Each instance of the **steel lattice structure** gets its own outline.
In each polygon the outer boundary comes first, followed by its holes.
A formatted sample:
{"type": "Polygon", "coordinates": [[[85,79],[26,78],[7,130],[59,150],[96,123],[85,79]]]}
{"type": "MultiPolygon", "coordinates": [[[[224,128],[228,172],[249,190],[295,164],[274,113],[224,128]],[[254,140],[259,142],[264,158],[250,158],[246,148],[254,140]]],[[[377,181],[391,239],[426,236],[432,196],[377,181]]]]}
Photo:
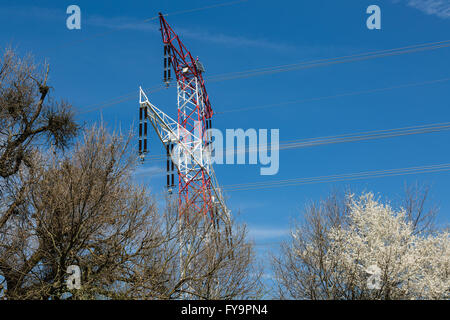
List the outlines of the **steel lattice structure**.
{"type": "Polygon", "coordinates": [[[140,88],[140,117],[139,140],[139,151],[142,158],[147,152],[147,122],[150,122],[164,146],[167,153],[167,186],[170,193],[175,188],[174,175],[175,167],[178,174],[178,201],[179,215],[189,219],[187,212],[209,216],[214,223],[220,218],[226,217],[229,222],[229,213],[226,207],[214,173],[210,159],[212,144],[207,132],[211,125],[211,120],[213,112],[206,90],[203,75],[204,69],[201,63],[191,55],[178,36],[169,25],[162,14],[159,13],[162,38],[164,46],[164,82],[169,86],[172,68],[175,74],[177,85],[177,101],[178,107],[177,122],[151,103],[142,88],[140,88]]]}

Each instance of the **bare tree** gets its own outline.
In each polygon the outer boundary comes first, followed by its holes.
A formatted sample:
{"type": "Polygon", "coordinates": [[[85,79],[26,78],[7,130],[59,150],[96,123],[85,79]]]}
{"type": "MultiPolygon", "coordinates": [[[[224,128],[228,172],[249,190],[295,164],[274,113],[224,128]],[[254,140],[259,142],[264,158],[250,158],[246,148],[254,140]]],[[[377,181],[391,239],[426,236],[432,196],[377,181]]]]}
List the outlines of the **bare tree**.
{"type": "Polygon", "coordinates": [[[104,127],[90,129],[70,153],[60,156],[52,153],[39,161],[41,166],[33,166],[34,170],[20,177],[24,180],[17,184],[30,186],[17,215],[12,216],[0,233],[0,274],[5,280],[5,298],[10,299],[61,299],[68,290],[65,283],[67,266],[78,265],[82,271],[82,289],[70,291],[72,299],[94,299],[98,298],[119,299],[231,299],[255,297],[259,294],[260,287],[258,270],[253,267],[254,255],[251,245],[246,241],[246,229],[231,222],[227,225],[231,233],[204,217],[199,217],[191,211],[189,222],[180,220],[178,216],[178,208],[169,200],[167,208],[160,213],[156,209],[153,199],[144,188],[136,186],[131,176],[137,158],[129,146],[130,138],[108,134],[104,127]]]}
{"type": "Polygon", "coordinates": [[[239,225],[230,219],[220,219],[214,223],[209,217],[199,216],[194,212],[185,213],[183,217],[178,217],[177,206],[170,202],[164,214],[164,225],[165,237],[164,250],[160,251],[165,255],[159,260],[165,265],[159,269],[167,270],[167,281],[164,286],[164,290],[160,292],[158,299],[178,299],[183,298],[208,300],[213,299],[255,299],[261,296],[262,292],[261,277],[261,271],[255,263],[255,256],[252,245],[247,239],[247,233],[245,225],[239,225]]]}
{"type": "Polygon", "coordinates": [[[282,243],[281,248],[281,253],[279,257],[273,257],[273,262],[279,298],[284,299],[292,298],[297,299],[334,299],[336,294],[336,288],[330,285],[330,271],[324,263],[324,258],[330,243],[328,237],[328,233],[332,227],[338,226],[344,223],[346,215],[348,211],[348,206],[345,200],[345,195],[335,190],[328,198],[318,203],[311,203],[306,207],[303,219],[303,223],[296,221],[292,229],[299,231],[292,235],[293,241],[282,243]],[[307,250],[310,254],[298,256],[295,252],[306,252],[307,250]]]}
{"type": "Polygon", "coordinates": [[[435,229],[435,220],[438,210],[437,204],[430,203],[429,199],[430,195],[430,187],[426,185],[421,185],[416,183],[414,184],[405,186],[404,194],[399,205],[405,209],[407,214],[406,218],[412,223],[415,231],[415,233],[433,232],[435,229]]]}
{"type": "MultiPolygon", "coordinates": [[[[0,61],[0,187],[2,194],[8,190],[8,179],[18,172],[22,164],[31,167],[36,149],[46,145],[51,144],[58,148],[64,148],[75,135],[78,128],[74,121],[70,105],[63,101],[57,102],[49,97],[50,88],[48,84],[49,67],[46,63],[41,69],[36,65],[30,57],[20,59],[12,49],[6,49],[0,61]]],[[[0,220],[0,230],[20,205],[28,188],[24,186],[18,190],[19,195],[13,198],[18,202],[11,202],[1,203],[0,220]]]]}
{"type": "Polygon", "coordinates": [[[83,290],[73,292],[76,297],[91,298],[102,296],[110,297],[120,294],[120,290],[115,291],[112,287],[122,280],[126,285],[126,279],[121,279],[126,269],[153,250],[158,240],[157,227],[157,214],[152,201],[144,189],[131,184],[130,176],[135,157],[130,156],[128,143],[117,136],[107,134],[104,128],[94,129],[85,134],[84,139],[77,144],[73,152],[63,157],[52,156],[38,169],[34,169],[34,176],[26,175],[31,182],[21,213],[10,218],[1,234],[3,239],[0,249],[0,270],[6,282],[6,296],[9,298],[58,299],[66,289],[65,279],[67,266],[74,264],[83,268],[83,290]]]}

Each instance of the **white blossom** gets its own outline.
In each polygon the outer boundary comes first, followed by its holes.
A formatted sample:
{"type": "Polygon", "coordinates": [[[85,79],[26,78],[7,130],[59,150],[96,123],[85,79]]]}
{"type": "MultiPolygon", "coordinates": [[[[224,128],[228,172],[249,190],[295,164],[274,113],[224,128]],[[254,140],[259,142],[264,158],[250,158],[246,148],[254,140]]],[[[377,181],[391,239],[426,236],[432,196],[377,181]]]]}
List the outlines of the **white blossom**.
{"type": "Polygon", "coordinates": [[[366,271],[376,265],[381,271],[381,288],[372,290],[371,295],[382,298],[387,296],[391,299],[443,299],[448,298],[450,285],[449,278],[450,259],[449,234],[445,232],[430,236],[414,235],[413,227],[410,223],[406,222],[404,210],[395,211],[388,205],[382,204],[375,200],[373,194],[369,193],[356,198],[350,198],[350,209],[347,223],[343,226],[332,227],[329,231],[330,247],[324,259],[327,270],[332,270],[332,277],[336,281],[352,281],[358,283],[358,290],[367,290],[367,280],[370,273],[366,271]]]}

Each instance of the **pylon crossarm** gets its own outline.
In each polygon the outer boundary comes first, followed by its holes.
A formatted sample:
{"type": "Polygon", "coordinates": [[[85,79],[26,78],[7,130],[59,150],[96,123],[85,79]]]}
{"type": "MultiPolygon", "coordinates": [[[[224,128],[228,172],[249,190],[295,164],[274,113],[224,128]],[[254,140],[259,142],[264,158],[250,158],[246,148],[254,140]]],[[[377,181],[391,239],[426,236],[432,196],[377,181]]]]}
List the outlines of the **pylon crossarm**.
{"type": "MultiPolygon", "coordinates": [[[[146,115],[151,121],[152,125],[163,144],[166,144],[168,141],[177,143],[180,148],[191,158],[196,165],[208,173],[208,169],[199,161],[195,151],[201,151],[201,141],[192,133],[182,127],[173,119],[151,103],[149,101],[142,89],[140,89],[140,104],[146,106],[146,115]],[[185,142],[187,141],[194,141],[192,142],[185,142]]],[[[180,161],[174,161],[174,165],[180,170],[180,161]]],[[[189,171],[194,171],[195,167],[191,167],[189,171]]]]}
{"type": "MultiPolygon", "coordinates": [[[[155,106],[149,101],[141,87],[140,90],[140,105],[146,107],[146,115],[152,122],[159,137],[163,143],[167,143],[169,141],[179,143],[181,148],[195,159],[194,152],[201,150],[201,140],[192,133],[181,126],[169,116],[155,106]]],[[[204,167],[203,165],[199,163],[200,167],[204,167]]]]}

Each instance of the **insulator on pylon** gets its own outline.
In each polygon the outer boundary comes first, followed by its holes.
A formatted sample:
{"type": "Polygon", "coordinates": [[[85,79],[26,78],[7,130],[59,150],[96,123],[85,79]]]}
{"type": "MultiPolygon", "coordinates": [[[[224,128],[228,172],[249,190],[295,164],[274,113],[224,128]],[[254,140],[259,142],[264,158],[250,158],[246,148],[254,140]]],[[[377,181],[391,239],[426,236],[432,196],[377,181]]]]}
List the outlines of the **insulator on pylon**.
{"type": "Polygon", "coordinates": [[[166,84],[167,82],[167,45],[164,45],[164,60],[163,58],[164,64],[164,75],[163,80],[166,84]]]}
{"type": "Polygon", "coordinates": [[[142,116],[143,110],[142,106],[140,106],[139,115],[139,121],[140,119],[139,128],[139,148],[138,150],[139,154],[142,154],[142,116]]]}
{"type": "Polygon", "coordinates": [[[165,82],[168,87],[171,80],[171,72],[170,68],[171,64],[170,53],[170,48],[166,43],[164,46],[164,84],[165,82]]]}
{"type": "Polygon", "coordinates": [[[170,149],[171,143],[170,140],[166,146],[166,151],[167,161],[166,159],[167,164],[166,169],[167,173],[167,181],[166,185],[170,194],[171,190],[170,189],[171,185],[170,176],[171,176],[170,169],[170,149]]]}
{"type": "Polygon", "coordinates": [[[175,187],[174,180],[174,174],[172,171],[171,178],[171,187],[174,188],[175,187]]]}
{"type": "Polygon", "coordinates": [[[144,133],[143,138],[144,146],[143,151],[144,153],[148,153],[147,136],[147,121],[145,121],[144,124],[144,133]]]}
{"type": "Polygon", "coordinates": [[[170,160],[169,156],[170,158],[169,151],[169,146],[166,147],[167,151],[167,170],[166,170],[168,174],[170,171],[170,160]]]}
{"type": "MultiPolygon", "coordinates": [[[[143,138],[143,153],[148,153],[147,135],[145,134],[143,138]]],[[[144,127],[145,129],[146,127],[146,122],[144,127]]],[[[143,131],[146,132],[146,130],[143,131]]]]}
{"type": "Polygon", "coordinates": [[[173,159],[172,158],[174,146],[174,144],[171,144],[170,149],[170,154],[171,170],[173,171],[175,170],[174,167],[173,159]]]}
{"type": "Polygon", "coordinates": [[[195,63],[198,71],[201,73],[205,72],[205,69],[203,65],[198,59],[198,57],[195,63]]]}

